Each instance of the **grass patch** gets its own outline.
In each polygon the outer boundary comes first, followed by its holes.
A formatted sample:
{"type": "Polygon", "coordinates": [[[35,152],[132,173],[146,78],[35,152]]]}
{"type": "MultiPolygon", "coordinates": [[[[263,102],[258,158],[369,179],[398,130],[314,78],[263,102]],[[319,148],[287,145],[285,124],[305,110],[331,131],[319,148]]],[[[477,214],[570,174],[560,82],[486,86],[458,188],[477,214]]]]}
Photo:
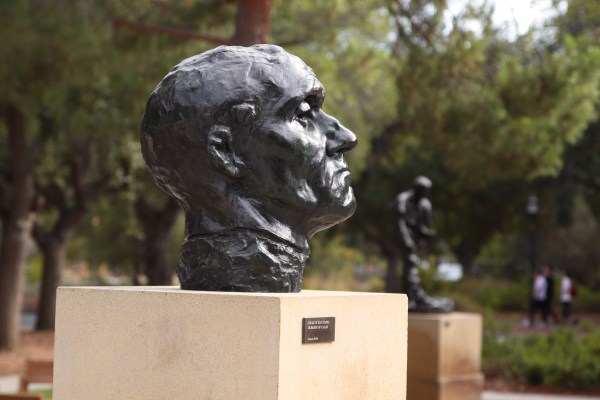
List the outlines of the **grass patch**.
{"type": "Polygon", "coordinates": [[[31,390],[30,392],[31,394],[40,395],[46,400],[52,400],[52,389],[42,389],[38,390],[31,390]]]}

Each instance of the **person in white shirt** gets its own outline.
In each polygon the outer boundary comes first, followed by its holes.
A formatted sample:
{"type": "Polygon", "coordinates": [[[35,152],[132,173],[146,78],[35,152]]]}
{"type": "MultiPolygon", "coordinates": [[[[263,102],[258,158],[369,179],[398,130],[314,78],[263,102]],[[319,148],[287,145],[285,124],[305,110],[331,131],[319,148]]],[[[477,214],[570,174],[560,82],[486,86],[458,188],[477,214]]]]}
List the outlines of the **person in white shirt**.
{"type": "Polygon", "coordinates": [[[562,306],[562,316],[563,322],[568,322],[570,318],[571,314],[571,303],[573,299],[573,283],[567,271],[563,270],[561,278],[560,295],[560,299],[562,306]]]}
{"type": "Polygon", "coordinates": [[[542,315],[542,320],[544,324],[547,322],[546,304],[547,294],[547,282],[546,278],[542,275],[540,271],[536,271],[533,284],[532,291],[532,295],[530,311],[530,326],[533,326],[534,322],[534,318],[537,311],[539,311],[542,315]]]}

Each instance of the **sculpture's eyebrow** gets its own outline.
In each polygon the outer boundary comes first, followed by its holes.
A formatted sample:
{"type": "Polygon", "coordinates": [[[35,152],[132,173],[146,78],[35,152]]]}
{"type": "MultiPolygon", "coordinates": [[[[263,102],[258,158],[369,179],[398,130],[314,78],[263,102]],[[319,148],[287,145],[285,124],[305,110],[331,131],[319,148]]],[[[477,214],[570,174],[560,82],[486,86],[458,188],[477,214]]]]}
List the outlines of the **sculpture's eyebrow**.
{"type": "Polygon", "coordinates": [[[315,85],[309,92],[305,94],[304,98],[313,97],[317,100],[316,104],[310,104],[312,108],[313,107],[316,106],[321,107],[324,101],[325,97],[325,91],[322,85],[315,85]]]}
{"type": "Polygon", "coordinates": [[[321,107],[324,101],[325,95],[325,91],[322,85],[317,81],[313,82],[313,86],[309,89],[300,94],[291,97],[284,101],[283,105],[277,108],[287,114],[291,113],[295,110],[297,106],[308,98],[312,96],[317,100],[312,102],[314,103],[309,105],[312,107],[321,107]]]}

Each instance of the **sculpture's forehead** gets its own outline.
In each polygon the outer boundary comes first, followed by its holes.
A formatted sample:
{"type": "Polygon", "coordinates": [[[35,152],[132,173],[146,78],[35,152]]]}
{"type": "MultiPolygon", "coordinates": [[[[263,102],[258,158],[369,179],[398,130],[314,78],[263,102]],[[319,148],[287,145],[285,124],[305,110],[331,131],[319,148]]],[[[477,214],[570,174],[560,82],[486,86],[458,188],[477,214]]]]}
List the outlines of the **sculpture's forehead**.
{"type": "Polygon", "coordinates": [[[284,71],[280,77],[281,79],[278,81],[281,91],[278,96],[274,97],[272,103],[277,110],[284,108],[290,103],[298,103],[304,100],[309,94],[316,95],[320,97],[324,97],[325,91],[322,84],[311,70],[307,68],[307,69],[301,72],[299,71],[292,72],[288,71],[284,71]]]}
{"type": "Polygon", "coordinates": [[[248,75],[260,82],[261,86],[266,87],[272,97],[276,106],[282,106],[291,99],[299,98],[303,98],[310,93],[319,93],[324,96],[324,89],[322,84],[317,78],[312,69],[297,57],[286,54],[287,57],[283,57],[275,63],[261,60],[252,62],[249,66],[250,72],[248,75]]]}

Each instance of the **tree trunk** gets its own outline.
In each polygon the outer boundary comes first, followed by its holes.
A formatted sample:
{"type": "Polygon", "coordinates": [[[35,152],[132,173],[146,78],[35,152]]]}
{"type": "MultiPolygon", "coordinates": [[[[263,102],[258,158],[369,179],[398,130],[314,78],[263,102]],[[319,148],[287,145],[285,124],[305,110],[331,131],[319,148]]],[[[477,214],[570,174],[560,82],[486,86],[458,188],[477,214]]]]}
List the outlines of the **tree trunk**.
{"type": "Polygon", "coordinates": [[[11,351],[17,347],[19,335],[24,287],[24,268],[27,256],[27,247],[29,234],[34,218],[33,212],[28,215],[16,216],[10,216],[7,220],[3,221],[2,240],[0,251],[0,351],[5,350],[11,351]]]}
{"type": "Polygon", "coordinates": [[[393,255],[389,255],[386,257],[388,266],[387,268],[386,281],[385,289],[387,293],[398,293],[398,289],[397,266],[397,257],[393,255]]]}
{"type": "Polygon", "coordinates": [[[271,11],[274,0],[240,0],[239,5],[236,22],[236,32],[233,39],[233,43],[245,46],[249,46],[255,44],[268,43],[271,29],[271,11]]]}
{"type": "Polygon", "coordinates": [[[85,214],[88,208],[87,203],[82,199],[79,205],[69,209],[64,203],[57,207],[60,211],[59,217],[54,226],[50,231],[44,231],[42,227],[38,224],[34,225],[32,232],[34,238],[43,255],[43,270],[38,307],[38,313],[36,326],[36,330],[53,330],[55,325],[56,301],[56,292],[60,283],[61,275],[65,262],[66,251],[67,245],[75,232],[78,223],[85,214]]]}
{"type": "Polygon", "coordinates": [[[10,178],[10,192],[6,203],[7,209],[2,211],[2,241],[0,245],[0,350],[14,350],[18,343],[24,280],[24,267],[27,255],[27,246],[30,232],[34,218],[34,214],[31,209],[31,202],[33,195],[33,179],[28,160],[25,126],[25,119],[22,113],[14,106],[8,106],[6,111],[8,138],[8,158],[10,178]]]}
{"type": "MultiPolygon", "coordinates": [[[[44,267],[40,292],[40,301],[38,305],[38,318],[36,330],[53,330],[55,325],[56,291],[60,283],[61,274],[65,261],[66,247],[76,230],[78,224],[86,214],[90,207],[99,197],[108,193],[122,190],[122,186],[110,186],[110,176],[106,176],[94,181],[85,182],[89,171],[83,166],[84,162],[73,160],[68,165],[71,171],[70,187],[61,188],[56,183],[38,188],[39,193],[43,195],[49,208],[58,211],[58,218],[50,230],[46,231],[37,223],[33,229],[33,236],[42,252],[44,267]]],[[[84,159],[89,158],[93,152],[93,144],[88,144],[80,155],[84,159]]]]}
{"type": "Polygon", "coordinates": [[[148,279],[148,285],[171,285],[173,274],[175,270],[172,259],[171,250],[171,241],[173,225],[166,227],[158,226],[152,227],[151,231],[145,231],[143,260],[145,268],[145,274],[148,279]]]}
{"type": "Polygon", "coordinates": [[[43,271],[38,308],[38,314],[36,326],[36,330],[53,330],[55,326],[56,296],[56,292],[60,282],[61,274],[65,261],[66,248],[67,240],[55,237],[49,237],[43,245],[41,249],[43,256],[43,271]]]}
{"type": "Polygon", "coordinates": [[[460,246],[455,252],[460,263],[462,265],[464,274],[475,275],[477,274],[475,263],[476,251],[468,245],[466,244],[460,246]]]}
{"type": "Polygon", "coordinates": [[[141,273],[140,265],[140,261],[136,259],[134,263],[132,276],[131,280],[133,286],[140,286],[139,274],[141,273]]]}
{"type": "Polygon", "coordinates": [[[169,197],[162,208],[153,208],[143,197],[139,197],[136,201],[135,206],[136,215],[142,227],[144,233],[143,250],[143,255],[144,271],[148,279],[148,285],[172,285],[172,277],[175,270],[172,260],[171,250],[172,234],[174,225],[179,211],[179,207],[177,203],[173,198],[169,197]]]}

